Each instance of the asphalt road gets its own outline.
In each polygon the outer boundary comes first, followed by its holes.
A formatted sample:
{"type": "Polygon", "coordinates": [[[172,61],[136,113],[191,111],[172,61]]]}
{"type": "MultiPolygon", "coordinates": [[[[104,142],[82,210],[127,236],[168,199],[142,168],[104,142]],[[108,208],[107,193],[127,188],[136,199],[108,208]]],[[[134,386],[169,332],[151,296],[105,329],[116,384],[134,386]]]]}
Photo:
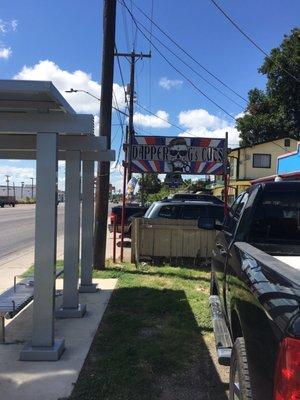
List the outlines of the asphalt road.
{"type": "MultiPolygon", "coordinates": [[[[1,261],[16,254],[21,254],[34,246],[35,220],[35,205],[17,205],[15,208],[9,207],[0,208],[0,259],[1,261]]],[[[64,223],[64,205],[60,204],[58,207],[58,226],[57,231],[59,236],[63,235],[64,223]]]]}
{"type": "MultiPolygon", "coordinates": [[[[0,208],[0,264],[13,257],[22,255],[26,251],[31,250],[34,246],[35,222],[35,205],[18,205],[14,208],[6,206],[4,208],[0,208]]],[[[58,239],[63,238],[64,228],[64,204],[60,203],[58,207],[58,222],[57,233],[58,239]]],[[[109,204],[108,215],[111,213],[111,204],[109,204]]],[[[107,242],[108,250],[111,248],[111,244],[107,242]]]]}

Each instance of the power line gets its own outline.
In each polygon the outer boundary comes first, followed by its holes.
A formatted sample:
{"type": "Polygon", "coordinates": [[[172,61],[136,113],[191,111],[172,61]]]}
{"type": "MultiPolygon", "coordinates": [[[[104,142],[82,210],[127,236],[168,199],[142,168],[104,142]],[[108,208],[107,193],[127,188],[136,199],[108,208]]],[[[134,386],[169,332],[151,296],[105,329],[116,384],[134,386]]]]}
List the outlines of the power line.
{"type": "MultiPolygon", "coordinates": [[[[157,51],[160,55],[168,64],[170,66],[179,74],[191,84],[196,90],[213,104],[221,110],[232,119],[235,120],[235,119],[232,115],[216,102],[212,99],[205,93],[188,77],[170,62],[157,47],[157,46],[152,43],[153,48],[157,51]]],[[[149,38],[145,34],[140,28],[137,23],[136,19],[130,11],[126,4],[123,0],[123,4],[126,8],[130,15],[134,23],[139,31],[144,37],[149,42],[149,38]]]]}
{"type": "Polygon", "coordinates": [[[183,129],[177,125],[161,117],[147,109],[143,106],[137,102],[136,101],[136,105],[142,109],[149,114],[161,120],[178,129],[182,132],[183,132],[183,129]]]}
{"type": "Polygon", "coordinates": [[[299,83],[300,83],[300,80],[292,74],[287,70],[279,63],[270,58],[270,57],[266,51],[262,49],[262,47],[257,44],[245,31],[240,28],[238,24],[231,18],[229,14],[224,11],[221,7],[215,0],[211,0],[211,1],[215,6],[229,21],[245,38],[249,41],[263,54],[270,60],[274,62],[276,64],[285,72],[299,83]]]}
{"type": "MultiPolygon", "coordinates": [[[[161,41],[158,37],[153,34],[151,36],[153,37],[165,48],[173,55],[178,59],[191,70],[198,76],[217,91],[229,100],[242,109],[244,109],[244,107],[238,103],[233,99],[213,84],[204,77],[196,70],[185,61],[177,54],[161,41]]],[[[148,29],[139,21],[137,21],[138,24],[143,27],[143,29],[150,33],[148,29]]]]}
{"type": "Polygon", "coordinates": [[[187,51],[179,44],[166,32],[151,18],[139,7],[134,3],[133,3],[137,10],[141,13],[164,35],[177,47],[187,56],[200,67],[207,73],[215,79],[225,87],[241,99],[247,103],[249,101],[242,96],[238,93],[222,80],[213,73],[206,67],[197,60],[187,51]]]}
{"type": "MultiPolygon", "coordinates": [[[[152,58],[150,59],[149,68],[149,108],[151,111],[152,107],[152,58]]],[[[153,24],[154,23],[150,22],[150,37],[149,35],[150,41],[150,46],[149,51],[151,54],[152,48],[152,40],[153,24]]],[[[151,11],[150,16],[151,14],[151,20],[153,19],[154,9],[154,0],[152,0],[151,3],[151,11]]],[[[150,134],[151,132],[151,127],[150,129],[150,134]]]]}
{"type": "Polygon", "coordinates": [[[127,16],[125,11],[123,7],[122,9],[123,25],[124,26],[125,36],[127,46],[127,50],[129,53],[130,49],[129,36],[128,31],[127,20],[126,16],[127,16]]]}
{"type": "Polygon", "coordinates": [[[115,45],[115,54],[117,58],[117,61],[120,75],[124,92],[125,100],[127,107],[127,109],[129,109],[128,98],[127,100],[127,95],[125,87],[125,83],[123,75],[120,61],[116,44],[115,45]]]}

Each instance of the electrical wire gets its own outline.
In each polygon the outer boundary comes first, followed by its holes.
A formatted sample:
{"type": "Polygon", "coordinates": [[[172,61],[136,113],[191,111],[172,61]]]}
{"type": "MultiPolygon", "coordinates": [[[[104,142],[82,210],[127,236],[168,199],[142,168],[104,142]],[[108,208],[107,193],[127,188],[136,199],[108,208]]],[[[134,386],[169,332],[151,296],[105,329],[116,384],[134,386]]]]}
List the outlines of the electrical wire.
{"type": "Polygon", "coordinates": [[[143,106],[137,102],[136,101],[136,105],[142,109],[149,114],[165,122],[174,127],[182,132],[183,132],[183,129],[177,125],[161,117],[147,109],[143,106]]]}
{"type": "MultiPolygon", "coordinates": [[[[149,108],[151,111],[152,107],[152,57],[150,57],[149,64],[149,108]]],[[[153,24],[151,20],[150,24],[150,33],[149,40],[150,38],[149,49],[149,53],[151,56],[152,46],[152,40],[153,24]]],[[[152,0],[151,3],[151,13],[150,11],[151,19],[152,20],[153,20],[154,10],[154,0],[152,0]]],[[[150,134],[151,132],[151,127],[150,129],[150,134]]]]}
{"type": "MultiPolygon", "coordinates": [[[[128,101],[125,87],[125,83],[122,70],[119,56],[117,55],[117,60],[120,76],[121,78],[122,84],[124,91],[125,100],[127,107],[127,109],[129,109],[129,105],[128,101]]],[[[115,48],[116,54],[118,54],[118,52],[116,44],[115,43],[115,48]]]]}
{"type": "MultiPolygon", "coordinates": [[[[178,43],[165,31],[150,17],[138,6],[133,2],[133,4],[137,10],[153,24],[161,33],[165,36],[178,48],[188,57],[200,67],[207,73],[215,79],[221,84],[241,99],[247,103],[249,101],[243,97],[217,76],[213,73],[206,67],[197,60],[187,51],[178,43]]],[[[120,3],[124,5],[121,1],[122,0],[118,0],[120,3]]]]}
{"type": "Polygon", "coordinates": [[[125,36],[127,48],[128,53],[130,50],[130,46],[129,37],[127,21],[127,16],[126,12],[124,8],[122,8],[123,25],[125,33],[125,36]]]}
{"type": "Polygon", "coordinates": [[[292,74],[287,70],[279,63],[270,58],[270,57],[266,51],[262,49],[262,47],[255,42],[237,23],[233,20],[229,14],[224,11],[221,7],[215,0],[211,0],[211,1],[214,5],[226,18],[246,39],[250,42],[263,54],[271,61],[278,65],[280,68],[299,83],[300,83],[300,80],[292,74]]]}
{"type": "MultiPolygon", "coordinates": [[[[244,107],[229,96],[209,81],[204,77],[196,70],[185,61],[177,54],[161,41],[158,37],[153,34],[152,33],[152,37],[153,37],[165,48],[173,55],[178,59],[186,66],[205,82],[212,87],[221,94],[237,106],[244,110],[244,107]]],[[[138,24],[144,28],[142,29],[146,30],[146,32],[150,33],[148,29],[139,21],[137,21],[138,24]]]]}
{"type": "MultiPolygon", "coordinates": [[[[227,111],[215,101],[212,99],[205,93],[188,77],[169,61],[167,57],[158,49],[156,45],[155,46],[152,41],[152,44],[153,47],[167,63],[170,66],[179,74],[186,80],[187,80],[190,84],[196,90],[204,97],[221,110],[228,116],[235,121],[235,117],[234,117],[227,111]]],[[[123,4],[129,13],[134,23],[139,31],[148,42],[150,40],[149,39],[145,33],[141,30],[135,18],[132,13],[131,13],[124,0],[123,0],[123,4]]]]}

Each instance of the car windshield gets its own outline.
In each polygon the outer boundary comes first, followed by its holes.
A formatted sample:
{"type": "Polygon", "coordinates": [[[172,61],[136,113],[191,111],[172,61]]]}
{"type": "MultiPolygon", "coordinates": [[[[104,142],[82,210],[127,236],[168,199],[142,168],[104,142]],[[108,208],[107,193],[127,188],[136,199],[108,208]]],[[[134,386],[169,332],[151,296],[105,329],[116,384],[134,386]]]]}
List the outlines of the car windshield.
{"type": "Polygon", "coordinates": [[[257,243],[262,243],[271,244],[278,243],[300,245],[300,193],[293,191],[288,191],[284,192],[264,192],[262,201],[259,205],[255,213],[249,236],[250,241],[257,243]]]}
{"type": "Polygon", "coordinates": [[[144,218],[148,218],[151,213],[151,212],[157,203],[152,203],[144,215],[144,218]]]}

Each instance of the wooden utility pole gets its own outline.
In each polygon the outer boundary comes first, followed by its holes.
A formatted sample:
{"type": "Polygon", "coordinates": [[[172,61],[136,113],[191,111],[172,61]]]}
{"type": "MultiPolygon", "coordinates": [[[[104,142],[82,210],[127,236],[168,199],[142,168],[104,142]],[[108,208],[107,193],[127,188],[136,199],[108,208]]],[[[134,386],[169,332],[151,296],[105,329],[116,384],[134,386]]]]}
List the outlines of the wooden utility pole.
{"type": "Polygon", "coordinates": [[[127,178],[128,182],[131,178],[132,174],[131,169],[131,150],[132,138],[134,135],[133,117],[134,115],[134,106],[135,84],[135,62],[140,59],[145,58],[151,58],[151,53],[147,54],[141,53],[137,53],[136,54],[134,50],[130,53],[115,53],[116,57],[117,56],[125,57],[130,59],[130,72],[129,97],[129,108],[128,112],[129,116],[128,123],[128,130],[129,134],[128,139],[128,145],[127,149],[128,153],[127,160],[128,164],[127,167],[128,171],[127,178]]]}
{"type": "Polygon", "coordinates": [[[121,250],[120,259],[123,263],[124,251],[124,234],[125,216],[126,194],[126,179],[128,183],[132,177],[131,164],[131,151],[132,139],[134,135],[134,130],[133,121],[134,111],[135,79],[135,62],[140,59],[144,58],[150,58],[152,54],[137,53],[136,54],[134,50],[130,53],[114,53],[118,57],[125,57],[130,59],[130,82],[129,87],[127,90],[127,94],[129,94],[129,109],[128,128],[126,138],[126,153],[124,165],[123,188],[122,207],[121,230],[121,250]]]}
{"type": "MultiPolygon", "coordinates": [[[[114,66],[115,27],[116,21],[116,0],[104,0],[103,23],[103,40],[102,63],[101,95],[100,108],[100,114],[99,135],[107,138],[107,149],[111,149],[111,131],[112,109],[113,76],[114,66]]],[[[108,212],[109,190],[110,166],[110,162],[98,162],[95,221],[94,264],[94,269],[104,269],[105,265],[107,226],[108,212]]]]}

